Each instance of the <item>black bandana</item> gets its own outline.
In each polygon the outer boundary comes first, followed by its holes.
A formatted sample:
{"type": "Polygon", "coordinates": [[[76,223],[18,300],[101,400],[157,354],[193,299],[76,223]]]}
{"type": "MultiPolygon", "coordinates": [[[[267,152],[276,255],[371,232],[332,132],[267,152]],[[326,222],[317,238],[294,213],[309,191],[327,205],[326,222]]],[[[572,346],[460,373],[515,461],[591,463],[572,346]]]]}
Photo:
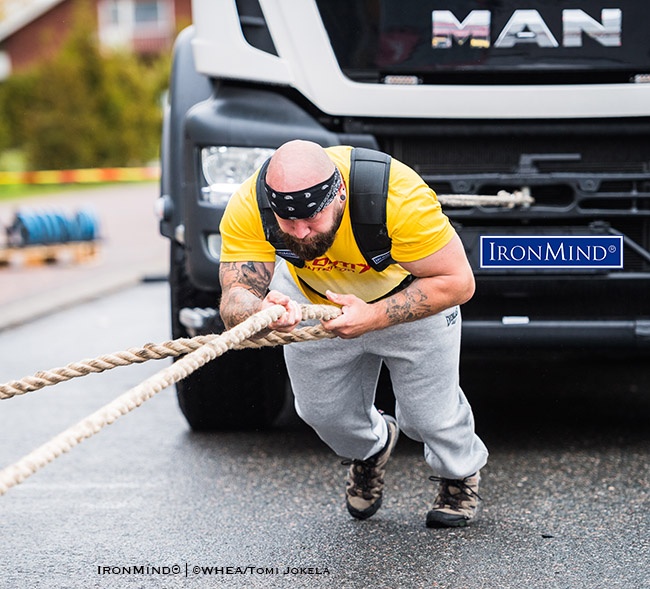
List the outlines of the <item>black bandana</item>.
{"type": "Polygon", "coordinates": [[[336,167],[334,173],[328,179],[309,188],[293,192],[281,192],[273,190],[264,180],[265,191],[273,212],[282,218],[291,220],[308,218],[317,214],[332,202],[338,191],[342,181],[339,171],[336,167]]]}

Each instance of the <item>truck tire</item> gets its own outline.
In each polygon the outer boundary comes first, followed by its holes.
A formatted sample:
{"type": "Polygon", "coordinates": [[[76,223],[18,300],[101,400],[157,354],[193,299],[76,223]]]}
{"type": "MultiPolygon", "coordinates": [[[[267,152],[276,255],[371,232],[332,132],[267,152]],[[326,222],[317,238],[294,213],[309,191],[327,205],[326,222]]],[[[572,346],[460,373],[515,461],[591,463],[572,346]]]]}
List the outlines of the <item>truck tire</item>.
{"type": "MultiPolygon", "coordinates": [[[[198,431],[213,430],[239,430],[262,429],[272,426],[284,407],[288,389],[288,378],[281,348],[266,348],[231,351],[215,359],[176,384],[177,395],[180,408],[191,428],[198,431]]],[[[218,293],[199,290],[191,284],[185,271],[185,254],[182,246],[172,240],[171,245],[169,274],[173,338],[191,337],[179,320],[179,311],[185,307],[215,307],[218,303],[218,293]]]]}

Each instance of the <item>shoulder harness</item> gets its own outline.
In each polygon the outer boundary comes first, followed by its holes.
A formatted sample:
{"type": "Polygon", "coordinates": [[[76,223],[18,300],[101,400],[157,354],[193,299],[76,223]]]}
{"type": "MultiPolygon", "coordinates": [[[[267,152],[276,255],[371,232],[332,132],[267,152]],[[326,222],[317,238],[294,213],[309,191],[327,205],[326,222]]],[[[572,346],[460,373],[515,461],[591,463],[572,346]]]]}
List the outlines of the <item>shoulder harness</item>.
{"type": "MultiPolygon", "coordinates": [[[[386,224],[386,206],[391,157],[381,152],[365,148],[353,148],[351,154],[350,178],[348,195],[352,229],[355,240],[366,262],[377,272],[381,272],[394,262],[390,256],[391,243],[386,224]]],[[[276,254],[300,268],[304,266],[304,261],[287,248],[278,233],[278,224],[267,199],[263,184],[269,159],[260,168],[256,186],[257,200],[266,239],[276,250],[276,254]]]]}

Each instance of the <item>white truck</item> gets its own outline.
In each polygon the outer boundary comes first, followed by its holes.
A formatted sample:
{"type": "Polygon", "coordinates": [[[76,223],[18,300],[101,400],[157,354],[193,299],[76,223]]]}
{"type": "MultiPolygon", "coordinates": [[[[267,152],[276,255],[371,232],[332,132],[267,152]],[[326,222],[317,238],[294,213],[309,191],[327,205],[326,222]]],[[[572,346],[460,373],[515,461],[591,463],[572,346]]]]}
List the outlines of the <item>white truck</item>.
{"type": "MultiPolygon", "coordinates": [[[[220,237],[218,224],[231,193],[285,141],[299,137],[325,145],[345,144],[385,151],[415,169],[435,189],[464,243],[476,274],[477,293],[464,308],[464,349],[499,350],[557,348],[579,352],[646,354],[650,348],[650,39],[646,28],[647,6],[640,0],[577,0],[569,5],[549,0],[463,0],[452,4],[431,0],[193,0],[193,24],[177,37],[162,139],[161,231],[171,242],[170,276],[173,337],[223,330],[218,314],[220,237]],[[484,267],[480,262],[480,245],[486,236],[618,236],[624,248],[621,267],[597,268],[484,267]],[[497,195],[525,195],[528,200],[494,203],[497,195]]],[[[177,385],[181,409],[193,429],[210,429],[271,426],[287,401],[288,387],[281,347],[227,353],[177,385]]]]}

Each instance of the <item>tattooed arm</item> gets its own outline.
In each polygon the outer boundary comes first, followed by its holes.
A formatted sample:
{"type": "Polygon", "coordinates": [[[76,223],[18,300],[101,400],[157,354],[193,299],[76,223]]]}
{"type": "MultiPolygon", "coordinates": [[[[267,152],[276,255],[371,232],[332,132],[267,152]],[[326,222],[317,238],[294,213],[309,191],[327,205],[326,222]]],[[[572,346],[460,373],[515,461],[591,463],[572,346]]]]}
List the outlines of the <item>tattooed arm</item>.
{"type": "Polygon", "coordinates": [[[330,321],[322,322],[325,328],[343,338],[353,338],[369,331],[380,329],[400,323],[412,321],[435,314],[452,306],[466,302],[473,296],[475,285],[473,274],[459,237],[455,236],[448,244],[433,254],[418,261],[399,264],[417,278],[408,287],[392,296],[369,305],[356,296],[327,292],[328,298],[333,302],[342,306],[342,315],[330,321]]]}
{"type": "Polygon", "coordinates": [[[273,274],[274,264],[267,262],[221,262],[219,276],[222,288],[222,294],[220,306],[221,317],[227,328],[231,328],[255,313],[276,304],[284,306],[286,311],[285,315],[270,325],[269,329],[281,331],[291,331],[301,320],[301,313],[299,305],[288,297],[277,291],[267,291],[273,274]]]}

